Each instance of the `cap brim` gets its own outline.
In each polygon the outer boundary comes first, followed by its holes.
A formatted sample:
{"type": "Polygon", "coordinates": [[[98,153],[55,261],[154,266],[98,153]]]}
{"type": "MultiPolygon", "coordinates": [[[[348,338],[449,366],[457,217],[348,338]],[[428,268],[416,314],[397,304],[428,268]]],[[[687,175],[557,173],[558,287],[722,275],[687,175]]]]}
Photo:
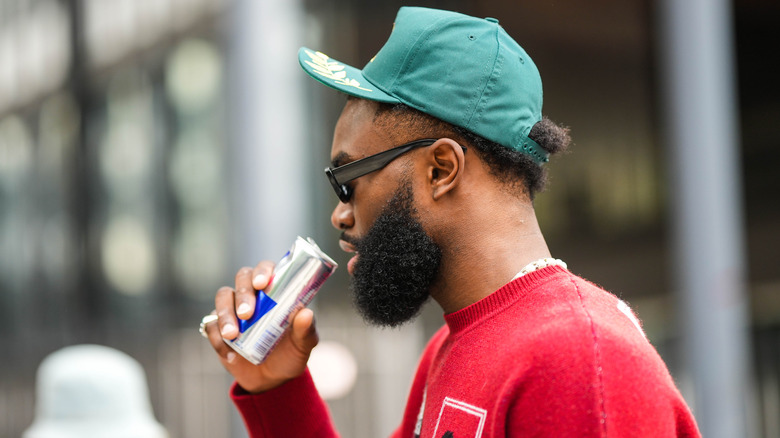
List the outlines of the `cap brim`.
{"type": "Polygon", "coordinates": [[[299,51],[298,56],[299,62],[304,71],[313,78],[325,85],[347,94],[364,99],[387,103],[399,103],[399,100],[379,89],[363,76],[362,71],[331,58],[320,52],[303,47],[299,51]]]}

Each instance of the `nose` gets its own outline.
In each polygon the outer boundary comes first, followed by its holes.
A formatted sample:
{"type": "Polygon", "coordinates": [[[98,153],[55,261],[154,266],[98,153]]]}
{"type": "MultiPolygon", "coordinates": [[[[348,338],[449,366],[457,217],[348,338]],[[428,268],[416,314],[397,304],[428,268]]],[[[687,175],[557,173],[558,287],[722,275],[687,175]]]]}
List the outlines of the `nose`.
{"type": "Polygon", "coordinates": [[[340,230],[344,230],[350,228],[354,226],[354,217],[351,204],[349,203],[339,202],[332,212],[331,219],[332,224],[336,229],[340,230]]]}

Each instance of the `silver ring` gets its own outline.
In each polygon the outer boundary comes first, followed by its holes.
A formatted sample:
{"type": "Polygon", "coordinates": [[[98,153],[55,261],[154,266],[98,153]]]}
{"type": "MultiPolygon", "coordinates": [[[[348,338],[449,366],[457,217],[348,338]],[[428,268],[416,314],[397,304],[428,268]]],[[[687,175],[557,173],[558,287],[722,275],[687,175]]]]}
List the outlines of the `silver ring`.
{"type": "Polygon", "coordinates": [[[218,316],[213,314],[209,314],[209,315],[204,316],[201,321],[199,328],[199,332],[203,337],[208,339],[208,336],[205,330],[205,326],[210,323],[218,320],[218,316]]]}

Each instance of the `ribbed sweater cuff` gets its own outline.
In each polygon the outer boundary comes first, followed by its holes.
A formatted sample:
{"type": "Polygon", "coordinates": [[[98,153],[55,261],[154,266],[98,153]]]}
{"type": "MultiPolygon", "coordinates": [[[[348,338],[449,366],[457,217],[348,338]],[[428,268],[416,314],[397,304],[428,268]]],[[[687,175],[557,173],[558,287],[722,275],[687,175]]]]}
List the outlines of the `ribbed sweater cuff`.
{"type": "Polygon", "coordinates": [[[230,396],[240,412],[252,437],[273,437],[280,436],[303,437],[326,437],[337,436],[331,422],[327,406],[317,392],[308,369],[302,375],[285,383],[274,389],[258,394],[250,394],[235,382],[231,387],[230,396]]]}

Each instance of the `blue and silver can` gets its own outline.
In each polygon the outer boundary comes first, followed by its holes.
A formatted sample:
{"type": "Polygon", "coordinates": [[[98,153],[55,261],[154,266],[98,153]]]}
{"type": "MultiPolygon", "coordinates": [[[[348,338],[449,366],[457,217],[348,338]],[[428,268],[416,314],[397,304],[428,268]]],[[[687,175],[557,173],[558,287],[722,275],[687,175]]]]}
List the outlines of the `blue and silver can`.
{"type": "Polygon", "coordinates": [[[325,281],[337,268],[337,263],[320,249],[311,238],[304,239],[299,236],[290,249],[275,267],[271,280],[265,290],[258,291],[254,315],[248,320],[239,320],[239,336],[233,340],[225,340],[233,349],[254,364],[260,364],[278,343],[296,311],[308,305],[325,281]]]}

